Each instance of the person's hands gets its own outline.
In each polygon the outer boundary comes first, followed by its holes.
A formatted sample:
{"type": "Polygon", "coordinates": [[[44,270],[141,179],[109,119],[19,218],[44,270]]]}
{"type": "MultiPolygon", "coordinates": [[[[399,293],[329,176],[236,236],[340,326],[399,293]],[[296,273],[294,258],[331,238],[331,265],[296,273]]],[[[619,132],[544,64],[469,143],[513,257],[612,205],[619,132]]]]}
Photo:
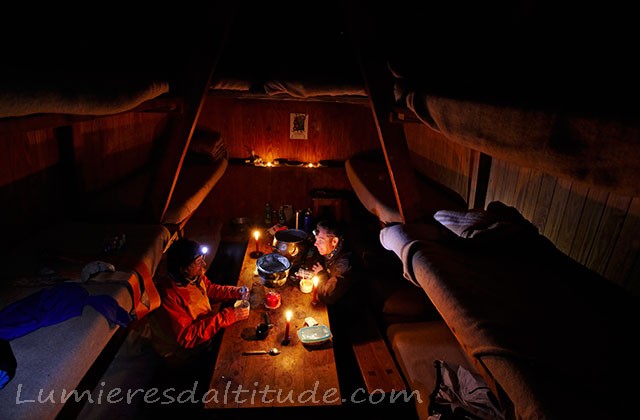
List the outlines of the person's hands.
{"type": "Polygon", "coordinates": [[[313,273],[317,274],[323,270],[324,270],[324,268],[321,263],[317,262],[312,266],[313,273]]]}
{"type": "Polygon", "coordinates": [[[249,307],[244,307],[240,306],[240,307],[233,308],[234,313],[236,322],[246,319],[249,317],[250,310],[249,307]]]}

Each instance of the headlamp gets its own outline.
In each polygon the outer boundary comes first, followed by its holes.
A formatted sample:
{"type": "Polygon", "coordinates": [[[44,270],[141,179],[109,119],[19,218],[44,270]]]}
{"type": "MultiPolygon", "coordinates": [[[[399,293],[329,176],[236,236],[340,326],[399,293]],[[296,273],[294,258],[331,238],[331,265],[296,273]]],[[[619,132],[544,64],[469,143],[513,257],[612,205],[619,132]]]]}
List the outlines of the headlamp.
{"type": "Polygon", "coordinates": [[[200,257],[204,257],[209,251],[209,250],[208,246],[204,245],[202,246],[200,246],[195,254],[193,254],[191,261],[194,261],[200,257]]]}

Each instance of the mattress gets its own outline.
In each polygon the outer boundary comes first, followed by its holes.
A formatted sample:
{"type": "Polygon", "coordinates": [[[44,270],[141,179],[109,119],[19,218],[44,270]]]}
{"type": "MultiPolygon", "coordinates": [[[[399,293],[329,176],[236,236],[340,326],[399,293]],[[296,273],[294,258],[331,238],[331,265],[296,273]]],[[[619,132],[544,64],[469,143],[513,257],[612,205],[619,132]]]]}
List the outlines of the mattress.
{"type": "MultiPolygon", "coordinates": [[[[17,362],[16,376],[0,391],[0,417],[4,419],[27,420],[36,419],[53,420],[63,407],[62,392],[70,392],[75,389],[109,341],[120,327],[116,325],[110,325],[107,319],[90,306],[86,306],[81,316],[71,318],[61,323],[41,328],[9,342],[17,362]],[[49,395],[53,396],[46,401],[40,402],[49,395]]],[[[132,310],[132,301],[131,296],[124,282],[84,285],[91,295],[105,294],[114,298],[123,309],[132,310]]],[[[23,297],[38,291],[41,287],[24,287],[19,291],[18,296],[23,297]]],[[[119,272],[111,275],[112,280],[120,279],[126,281],[126,277],[136,274],[119,272]]]]}
{"type": "Polygon", "coordinates": [[[228,167],[228,159],[222,159],[206,164],[186,164],[181,171],[168,208],[163,220],[163,224],[183,226],[195,212],[223,175],[228,167]]]}
{"type": "Polygon", "coordinates": [[[25,116],[35,114],[47,113],[81,115],[108,115],[128,111],[147,101],[169,92],[169,84],[164,81],[141,81],[134,83],[130,80],[96,80],[95,90],[88,90],[86,85],[71,86],[65,85],[38,86],[33,84],[28,87],[18,89],[0,85],[0,118],[25,116]]]}
{"type": "Polygon", "coordinates": [[[622,385],[637,372],[633,348],[639,317],[637,306],[630,296],[621,288],[575,262],[555,248],[546,238],[530,230],[492,233],[474,238],[461,238],[439,224],[399,224],[381,229],[380,236],[381,244],[402,259],[406,279],[422,287],[468,354],[479,362],[512,402],[518,418],[529,419],[564,418],[623,418],[633,407],[631,391],[622,385]]]}
{"type": "MultiPolygon", "coordinates": [[[[130,285],[142,284],[138,271],[142,265],[148,270],[147,275],[153,274],[158,266],[170,237],[169,231],[161,225],[107,225],[83,223],[65,223],[46,229],[26,244],[17,246],[11,266],[7,266],[0,289],[0,308],[43,289],[67,281],[78,283],[92,295],[109,295],[128,312],[134,314],[137,306],[130,285]],[[82,284],[82,268],[89,262],[97,260],[113,264],[116,271],[103,271],[95,274],[82,284]],[[21,271],[23,276],[15,275],[21,271]]],[[[120,326],[109,324],[107,319],[90,306],[85,306],[81,315],[53,325],[41,328],[9,341],[17,362],[16,376],[0,391],[0,418],[15,419],[55,419],[65,403],[62,394],[74,390],[120,326]],[[51,398],[44,402],[39,402],[51,394],[51,398]]]]}

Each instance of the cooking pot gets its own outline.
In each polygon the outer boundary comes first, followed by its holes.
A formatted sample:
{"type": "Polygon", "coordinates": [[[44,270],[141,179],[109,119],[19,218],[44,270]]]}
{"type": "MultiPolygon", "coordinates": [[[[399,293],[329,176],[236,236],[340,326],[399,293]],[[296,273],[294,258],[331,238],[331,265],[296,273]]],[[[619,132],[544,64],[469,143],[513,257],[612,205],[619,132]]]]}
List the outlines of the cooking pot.
{"type": "Polygon", "coordinates": [[[302,245],[307,238],[307,234],[305,231],[297,229],[285,229],[275,233],[273,243],[273,247],[276,252],[288,258],[294,258],[301,250],[302,245]]]}
{"type": "Polygon", "coordinates": [[[279,287],[285,284],[291,265],[290,261],[284,256],[277,253],[267,253],[258,258],[256,264],[258,273],[263,283],[266,287],[279,287]]]}

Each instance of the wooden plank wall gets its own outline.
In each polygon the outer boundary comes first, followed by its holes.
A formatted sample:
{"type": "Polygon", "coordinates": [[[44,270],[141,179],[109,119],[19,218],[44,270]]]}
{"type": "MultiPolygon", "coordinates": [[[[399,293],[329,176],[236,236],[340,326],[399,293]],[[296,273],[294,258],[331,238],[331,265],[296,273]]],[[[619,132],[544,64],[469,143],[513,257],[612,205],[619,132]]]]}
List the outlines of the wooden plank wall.
{"type": "Polygon", "coordinates": [[[81,192],[91,192],[109,185],[125,177],[149,162],[154,141],[165,131],[168,116],[164,113],[126,113],[73,124],[73,134],[77,175],[81,183],[78,187],[81,192]]]}
{"type": "Polygon", "coordinates": [[[422,174],[459,194],[462,198],[469,202],[472,161],[473,150],[448,140],[444,136],[425,125],[415,123],[404,125],[407,144],[412,154],[412,164],[422,174]]]}
{"type": "Polygon", "coordinates": [[[268,168],[237,164],[230,164],[223,176],[198,209],[195,217],[211,217],[227,222],[234,217],[248,217],[259,224],[263,223],[265,204],[269,201],[276,210],[282,205],[291,204],[295,210],[312,208],[310,191],[314,189],[324,189],[329,188],[350,191],[351,187],[343,167],[313,169],[293,167],[268,168]]]}
{"type": "Polygon", "coordinates": [[[199,127],[220,132],[231,157],[246,158],[252,151],[265,160],[281,158],[306,162],[318,162],[324,160],[336,160],[339,166],[318,168],[285,167],[269,168],[240,164],[231,164],[219,182],[202,204],[195,217],[215,217],[227,221],[234,217],[248,217],[259,221],[263,220],[265,203],[270,202],[275,209],[285,204],[292,204],[296,210],[311,207],[310,191],[314,189],[330,189],[352,191],[342,162],[358,152],[380,147],[370,109],[362,105],[341,103],[238,99],[209,95],[206,100],[198,123],[199,127]],[[289,135],[289,113],[309,113],[309,134],[307,140],[290,140],[289,135]]]}
{"type": "Polygon", "coordinates": [[[0,247],[0,251],[12,247],[12,240],[20,235],[28,235],[37,229],[61,217],[65,212],[65,203],[60,201],[60,196],[64,195],[65,187],[61,181],[63,177],[63,171],[61,167],[58,143],[54,129],[44,129],[0,136],[0,189],[0,224],[5,239],[0,247]]]}
{"type": "Polygon", "coordinates": [[[133,112],[107,116],[74,123],[70,126],[19,131],[8,131],[0,136],[0,146],[4,152],[0,156],[0,201],[5,204],[0,209],[0,225],[5,235],[5,244],[11,247],[11,239],[25,237],[43,227],[72,217],[77,210],[74,200],[82,200],[82,194],[97,190],[125,176],[146,163],[149,158],[154,140],[163,133],[167,117],[165,113],[144,113],[133,112]]]}
{"type": "Polygon", "coordinates": [[[231,157],[248,157],[253,149],[258,156],[266,160],[281,158],[306,162],[316,162],[327,159],[345,160],[360,151],[380,147],[371,112],[366,106],[342,103],[237,99],[208,95],[197,125],[222,133],[222,137],[225,141],[231,157]],[[290,113],[309,113],[308,140],[293,140],[289,138],[289,129],[290,113]]]}
{"type": "Polygon", "coordinates": [[[512,163],[493,159],[486,202],[498,200],[516,208],[562,251],[574,259],[627,289],[635,295],[640,295],[640,197],[623,196],[587,186],[568,180],[554,177],[536,170],[521,167],[512,163]]]}

